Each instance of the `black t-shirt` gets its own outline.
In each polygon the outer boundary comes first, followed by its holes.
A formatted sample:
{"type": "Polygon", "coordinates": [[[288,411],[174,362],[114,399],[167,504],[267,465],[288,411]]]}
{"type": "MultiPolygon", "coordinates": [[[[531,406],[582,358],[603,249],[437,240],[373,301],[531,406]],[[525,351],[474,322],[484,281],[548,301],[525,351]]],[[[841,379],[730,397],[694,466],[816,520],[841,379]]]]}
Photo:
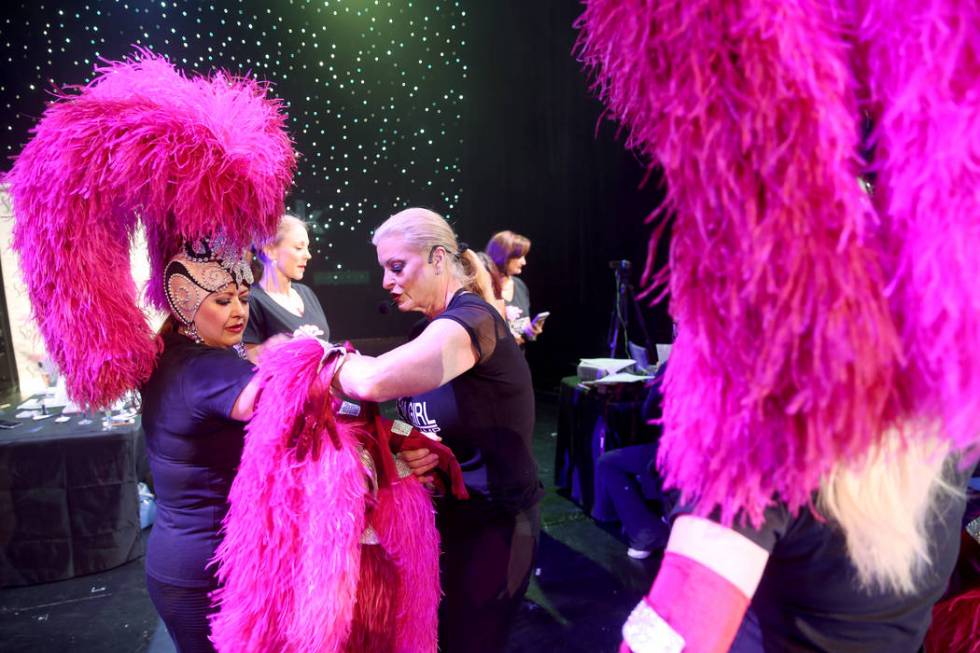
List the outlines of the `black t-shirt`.
{"type": "Polygon", "coordinates": [[[299,283],[292,283],[292,288],[296,290],[303,302],[304,310],[302,317],[295,315],[277,302],[258,284],[251,285],[249,303],[249,317],[243,336],[243,342],[247,344],[260,344],[272,336],[279,334],[292,334],[299,326],[314,325],[324,332],[319,338],[329,340],[329,327],[323,310],[313,291],[308,287],[299,283]]]}
{"type": "Polygon", "coordinates": [[[403,419],[422,431],[439,435],[452,450],[462,467],[467,487],[475,504],[483,504],[489,509],[514,513],[528,508],[540,499],[542,491],[531,446],[534,423],[534,398],[530,372],[524,357],[497,311],[476,294],[460,291],[452,299],[445,312],[434,318],[454,320],[467,331],[479,355],[478,362],[473,368],[437,389],[415,396],[399,399],[398,406],[403,419]]]}
{"type": "Polygon", "coordinates": [[[227,497],[239,463],[243,446],[245,424],[229,417],[236,400],[253,375],[253,366],[230,349],[218,349],[195,343],[182,335],[171,333],[164,337],[165,348],[151,376],[142,389],[142,425],[146,435],[147,451],[154,482],[158,511],[150,537],[146,559],[146,573],[160,581],[186,587],[205,587],[213,584],[213,573],[205,568],[220,541],[219,530],[228,508],[227,497]]]}
{"type": "MultiPolygon", "coordinates": [[[[806,509],[794,518],[784,506],[768,509],[761,529],[737,528],[739,532],[771,553],[748,615],[731,650],[736,653],[825,651],[836,653],[912,653],[918,651],[930,622],[932,606],[944,592],[959,550],[959,534],[965,503],[962,496],[947,498],[935,511],[929,526],[932,566],[920,579],[915,594],[901,595],[889,591],[860,589],[853,565],[848,556],[843,531],[827,523],[819,521],[806,509]]],[[[963,487],[966,477],[958,477],[954,480],[963,487]]]]}

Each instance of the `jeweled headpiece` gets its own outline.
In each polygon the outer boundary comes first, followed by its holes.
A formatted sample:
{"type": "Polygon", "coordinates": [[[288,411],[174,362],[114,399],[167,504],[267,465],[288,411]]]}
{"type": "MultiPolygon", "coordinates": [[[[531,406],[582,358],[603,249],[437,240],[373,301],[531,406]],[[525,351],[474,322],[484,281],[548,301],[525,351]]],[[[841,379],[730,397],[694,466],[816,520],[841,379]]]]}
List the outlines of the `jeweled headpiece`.
{"type": "Polygon", "coordinates": [[[181,251],[168,262],[164,275],[164,291],[172,313],[185,325],[191,324],[201,304],[207,296],[233,283],[238,286],[253,284],[253,275],[242,251],[228,245],[222,237],[210,240],[202,239],[194,243],[186,243],[181,251]]]}

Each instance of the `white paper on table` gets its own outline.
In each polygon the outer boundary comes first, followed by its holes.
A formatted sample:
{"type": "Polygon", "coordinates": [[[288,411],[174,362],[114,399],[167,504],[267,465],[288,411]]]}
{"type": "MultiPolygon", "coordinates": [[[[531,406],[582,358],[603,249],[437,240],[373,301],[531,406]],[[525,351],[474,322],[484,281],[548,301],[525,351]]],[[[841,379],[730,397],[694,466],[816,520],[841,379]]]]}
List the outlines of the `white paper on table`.
{"type": "Polygon", "coordinates": [[[605,385],[610,384],[639,382],[654,378],[652,375],[639,375],[627,372],[618,372],[618,373],[607,375],[595,381],[587,382],[593,384],[600,384],[605,385]]]}
{"type": "Polygon", "coordinates": [[[616,372],[632,365],[635,365],[636,361],[632,359],[598,358],[582,358],[579,364],[601,369],[610,373],[616,372]]]}
{"type": "Polygon", "coordinates": [[[62,410],[62,414],[76,414],[82,412],[80,408],[73,402],[69,400],[65,405],[62,410]]]}
{"type": "Polygon", "coordinates": [[[69,401],[67,394],[65,377],[60,375],[55,386],[49,389],[49,398],[45,399],[45,405],[51,407],[58,407],[67,405],[69,401]]]}

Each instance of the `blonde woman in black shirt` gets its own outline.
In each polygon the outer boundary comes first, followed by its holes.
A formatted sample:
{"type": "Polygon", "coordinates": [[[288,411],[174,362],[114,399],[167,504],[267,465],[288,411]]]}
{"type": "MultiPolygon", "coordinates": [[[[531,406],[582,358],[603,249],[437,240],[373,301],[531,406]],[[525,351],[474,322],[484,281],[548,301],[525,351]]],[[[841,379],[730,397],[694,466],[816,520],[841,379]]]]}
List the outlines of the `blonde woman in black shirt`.
{"type": "MultiPolygon", "coordinates": [[[[440,649],[446,653],[500,651],[505,646],[512,618],[528,586],[539,532],[538,502],[542,492],[531,447],[534,418],[534,398],[527,364],[501,315],[485,300],[493,295],[488,274],[472,251],[460,245],[445,219],[429,210],[412,208],[391,217],[377,229],[373,239],[384,274],[383,285],[400,311],[421,311],[428,322],[410,342],[379,357],[351,356],[340,369],[335,382],[344,393],[360,399],[379,401],[398,398],[402,418],[431,437],[444,440],[460,462],[471,499],[461,502],[446,496],[436,505],[443,549],[442,580],[445,596],[440,611],[440,649]]],[[[438,461],[426,448],[400,454],[417,476],[429,477],[438,461]]]]}

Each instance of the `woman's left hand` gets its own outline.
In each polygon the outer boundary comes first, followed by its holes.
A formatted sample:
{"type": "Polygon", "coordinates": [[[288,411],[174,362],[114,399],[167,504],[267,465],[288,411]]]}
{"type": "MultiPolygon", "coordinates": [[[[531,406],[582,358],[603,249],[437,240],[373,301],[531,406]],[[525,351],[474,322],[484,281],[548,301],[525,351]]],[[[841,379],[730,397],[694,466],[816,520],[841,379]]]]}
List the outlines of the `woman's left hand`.
{"type": "Polygon", "coordinates": [[[543,330],[543,321],[535,322],[529,320],[523,330],[524,339],[530,341],[536,340],[543,330]]]}

